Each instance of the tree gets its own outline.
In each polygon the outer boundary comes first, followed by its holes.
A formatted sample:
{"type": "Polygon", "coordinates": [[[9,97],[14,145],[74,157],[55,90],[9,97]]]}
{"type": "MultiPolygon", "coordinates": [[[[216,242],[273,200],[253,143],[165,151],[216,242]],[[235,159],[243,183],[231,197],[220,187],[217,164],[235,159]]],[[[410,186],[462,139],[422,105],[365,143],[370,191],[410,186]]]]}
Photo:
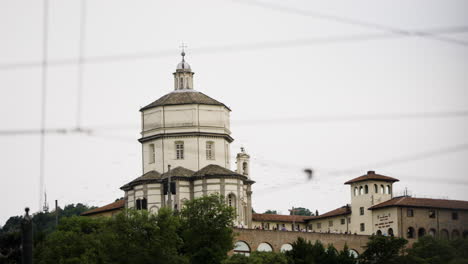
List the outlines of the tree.
{"type": "Polygon", "coordinates": [[[371,236],[366,246],[366,249],[360,257],[361,263],[384,264],[395,264],[403,261],[403,257],[400,255],[408,241],[403,238],[380,236],[371,236]]]}
{"type": "Polygon", "coordinates": [[[438,240],[430,236],[426,236],[421,238],[416,242],[414,243],[412,248],[408,251],[409,255],[415,257],[423,259],[428,263],[433,264],[438,264],[447,263],[455,257],[455,252],[453,248],[449,245],[448,241],[442,240],[438,240]]]}
{"type": "Polygon", "coordinates": [[[243,255],[235,254],[231,256],[227,259],[222,262],[224,264],[287,264],[288,260],[284,253],[278,252],[261,252],[255,251],[248,257],[243,255]]]}
{"type": "Polygon", "coordinates": [[[235,213],[234,209],[226,204],[224,197],[214,194],[209,196],[205,196],[192,200],[186,202],[184,207],[181,211],[182,223],[181,231],[184,242],[183,251],[189,258],[191,264],[218,264],[226,258],[227,254],[233,247],[234,232],[232,228],[235,217],[235,213]]]}
{"type": "Polygon", "coordinates": [[[273,214],[277,215],[277,213],[278,215],[277,210],[271,210],[269,209],[265,211],[264,214],[273,214]]]}
{"type": "Polygon", "coordinates": [[[309,209],[301,207],[297,207],[299,208],[294,208],[294,212],[291,212],[290,215],[295,215],[308,216],[312,216],[313,214],[309,209]]]}

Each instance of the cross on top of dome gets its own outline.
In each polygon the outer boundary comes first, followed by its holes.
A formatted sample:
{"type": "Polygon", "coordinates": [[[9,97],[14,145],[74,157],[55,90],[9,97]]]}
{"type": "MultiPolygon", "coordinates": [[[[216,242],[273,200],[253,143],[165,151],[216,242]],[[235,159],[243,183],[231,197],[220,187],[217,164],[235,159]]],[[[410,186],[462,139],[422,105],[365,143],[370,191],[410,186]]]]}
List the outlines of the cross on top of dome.
{"type": "Polygon", "coordinates": [[[180,47],[182,49],[181,56],[182,56],[182,60],[177,66],[176,71],[186,71],[190,72],[191,70],[191,69],[190,65],[186,62],[185,61],[185,57],[186,53],[185,52],[185,48],[187,48],[187,44],[186,46],[183,42],[180,47]]]}

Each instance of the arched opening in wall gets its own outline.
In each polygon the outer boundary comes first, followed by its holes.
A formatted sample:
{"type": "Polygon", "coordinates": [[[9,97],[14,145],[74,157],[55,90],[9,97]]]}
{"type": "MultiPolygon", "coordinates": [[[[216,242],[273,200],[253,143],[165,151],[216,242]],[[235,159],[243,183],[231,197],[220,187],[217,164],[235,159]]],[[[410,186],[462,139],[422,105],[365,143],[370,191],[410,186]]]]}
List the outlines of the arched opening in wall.
{"type": "Polygon", "coordinates": [[[407,232],[407,238],[411,239],[414,238],[415,232],[414,228],[412,227],[408,227],[407,232]]]}
{"type": "Polygon", "coordinates": [[[377,193],[378,193],[378,185],[376,184],[374,184],[374,192],[377,193]]]}
{"type": "Polygon", "coordinates": [[[446,240],[450,239],[449,238],[449,234],[448,230],[444,229],[442,229],[440,234],[440,238],[446,240]]]}
{"type": "Polygon", "coordinates": [[[136,210],[141,210],[142,208],[141,198],[140,200],[139,197],[136,201],[135,208],[136,206],[136,210]]]}
{"type": "Polygon", "coordinates": [[[143,210],[147,210],[147,199],[145,198],[144,197],[141,201],[141,209],[143,210]]]}
{"type": "Polygon", "coordinates": [[[248,164],[247,162],[243,162],[242,167],[242,171],[243,175],[248,175],[248,164]]]}
{"type": "Polygon", "coordinates": [[[420,238],[426,235],[426,230],[423,228],[419,228],[418,231],[418,238],[420,238]]]}
{"type": "Polygon", "coordinates": [[[388,231],[388,235],[393,237],[394,236],[394,232],[392,228],[389,228],[388,231]]]}
{"type": "Polygon", "coordinates": [[[368,194],[369,192],[369,190],[368,185],[365,185],[364,190],[365,194],[368,194]]]}
{"type": "Polygon", "coordinates": [[[432,229],[429,230],[429,235],[433,237],[437,236],[436,235],[436,230],[432,228],[432,229]]]}
{"type": "Polygon", "coordinates": [[[356,186],[354,189],[354,196],[357,196],[358,194],[358,189],[356,186]]]}
{"type": "Polygon", "coordinates": [[[376,235],[381,236],[382,235],[382,231],[380,230],[379,229],[376,233],[376,235]]]}
{"type": "Polygon", "coordinates": [[[273,250],[272,246],[269,243],[263,242],[261,243],[260,243],[257,249],[257,251],[262,252],[272,252],[273,250]]]}
{"type": "Polygon", "coordinates": [[[381,192],[383,195],[385,192],[384,185],[382,185],[380,186],[381,192]]]}
{"type": "Polygon", "coordinates": [[[360,257],[359,256],[358,252],[357,251],[353,249],[349,249],[349,256],[356,258],[360,257]]]}
{"type": "Polygon", "coordinates": [[[363,188],[362,185],[359,189],[359,195],[363,195],[363,188]]]}
{"type": "Polygon", "coordinates": [[[386,188],[386,192],[387,194],[391,194],[391,189],[390,185],[387,185],[386,188]]]}
{"type": "Polygon", "coordinates": [[[152,213],[156,214],[157,212],[158,214],[159,208],[156,206],[152,206],[149,211],[152,213]]]}
{"type": "Polygon", "coordinates": [[[455,240],[460,238],[460,232],[457,230],[453,230],[452,233],[451,239],[455,240]]]}
{"type": "Polygon", "coordinates": [[[293,249],[291,244],[283,244],[280,249],[281,252],[284,252],[289,251],[293,249]]]}
{"type": "Polygon", "coordinates": [[[250,255],[251,250],[249,246],[246,242],[242,241],[238,241],[235,243],[234,250],[234,254],[238,254],[247,256],[251,256],[250,255]]]}
{"type": "Polygon", "coordinates": [[[236,208],[236,198],[234,194],[232,193],[230,193],[227,198],[227,204],[231,207],[236,208]]]}
{"type": "Polygon", "coordinates": [[[467,230],[465,231],[464,231],[462,236],[463,236],[464,239],[468,238],[468,230],[467,230]]]}
{"type": "Polygon", "coordinates": [[[180,77],[179,84],[179,89],[183,89],[183,79],[184,78],[180,77]]]}

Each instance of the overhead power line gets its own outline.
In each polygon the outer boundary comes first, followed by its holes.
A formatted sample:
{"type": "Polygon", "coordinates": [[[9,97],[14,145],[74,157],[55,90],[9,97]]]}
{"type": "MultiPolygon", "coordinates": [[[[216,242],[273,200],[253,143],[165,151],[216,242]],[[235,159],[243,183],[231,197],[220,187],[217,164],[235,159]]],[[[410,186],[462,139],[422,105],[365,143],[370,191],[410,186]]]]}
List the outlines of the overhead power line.
{"type": "MultiPolygon", "coordinates": [[[[453,27],[420,30],[413,30],[414,34],[391,34],[385,33],[363,34],[357,34],[341,36],[315,37],[291,40],[263,41],[252,43],[243,43],[237,44],[212,46],[196,48],[192,48],[191,53],[196,54],[229,53],[236,52],[261,50],[319,45],[323,45],[347,43],[381,40],[404,38],[420,36],[427,34],[435,35],[442,34],[451,34],[468,32],[468,26],[457,26],[453,27]]],[[[84,65],[88,64],[111,63],[153,59],[166,57],[170,57],[174,55],[174,49],[169,49],[160,51],[146,52],[141,52],[102,56],[97,56],[83,57],[81,61],[77,58],[68,58],[51,60],[47,61],[49,66],[59,67],[69,65],[75,65],[81,63],[84,65]]],[[[41,67],[41,61],[29,61],[24,62],[0,64],[0,70],[15,70],[41,67]]]]}
{"type": "Polygon", "coordinates": [[[334,21],[342,24],[358,26],[364,28],[377,30],[391,34],[407,36],[414,36],[433,39],[463,46],[468,46],[468,42],[460,40],[448,38],[443,36],[437,35],[441,33],[418,30],[410,30],[402,29],[397,27],[379,24],[356,19],[352,18],[327,14],[314,11],[280,5],[253,0],[233,0],[233,2],[260,7],[281,12],[293,14],[325,20],[334,21]]]}
{"type": "MultiPolygon", "coordinates": [[[[387,121],[410,120],[435,119],[456,118],[461,118],[468,117],[468,110],[463,110],[461,111],[427,112],[405,113],[397,113],[365,115],[346,115],[324,116],[314,116],[295,118],[287,118],[240,120],[234,120],[231,122],[235,125],[247,125],[251,126],[266,125],[277,125],[278,123],[285,124],[285,123],[292,124],[297,123],[301,124],[312,123],[324,123],[347,122],[374,121],[387,121]]],[[[91,133],[98,131],[112,131],[134,129],[139,129],[139,124],[117,125],[103,125],[99,126],[58,128],[40,129],[14,129],[0,130],[0,136],[32,135],[44,133],[47,134],[54,134],[91,133]]]]}

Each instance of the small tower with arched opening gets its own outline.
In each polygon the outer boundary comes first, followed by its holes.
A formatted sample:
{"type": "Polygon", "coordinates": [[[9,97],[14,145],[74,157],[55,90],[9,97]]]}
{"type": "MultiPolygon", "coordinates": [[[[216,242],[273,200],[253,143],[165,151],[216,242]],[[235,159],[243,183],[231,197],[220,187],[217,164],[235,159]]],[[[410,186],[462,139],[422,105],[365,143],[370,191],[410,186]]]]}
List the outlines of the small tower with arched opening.
{"type": "MultiPolygon", "coordinates": [[[[364,234],[370,234],[377,231],[373,222],[373,217],[372,212],[368,210],[372,206],[386,201],[392,199],[393,195],[393,183],[398,181],[398,179],[378,174],[373,171],[368,171],[367,174],[361,176],[348,181],[344,184],[349,184],[351,189],[351,218],[350,229],[351,233],[364,234]]],[[[382,233],[387,233],[385,230],[385,232],[381,230],[382,233]]]]}
{"type": "Polygon", "coordinates": [[[245,152],[245,148],[241,147],[241,152],[237,154],[236,159],[237,169],[237,173],[247,176],[249,178],[250,178],[249,174],[250,168],[250,156],[245,152]]]}

